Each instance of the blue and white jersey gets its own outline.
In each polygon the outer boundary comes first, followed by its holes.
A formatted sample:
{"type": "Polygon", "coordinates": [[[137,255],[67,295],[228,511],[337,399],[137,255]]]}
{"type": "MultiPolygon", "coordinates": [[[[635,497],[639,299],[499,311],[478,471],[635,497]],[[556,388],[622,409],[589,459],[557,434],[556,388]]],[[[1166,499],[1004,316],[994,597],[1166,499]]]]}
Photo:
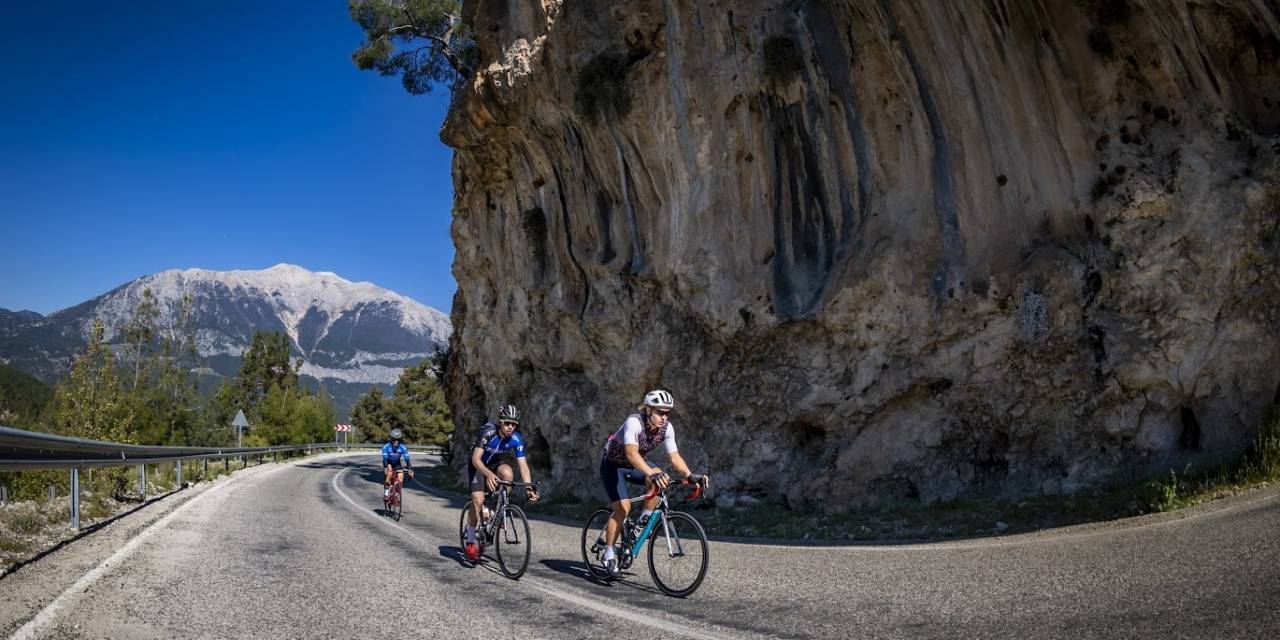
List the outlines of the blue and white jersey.
{"type": "Polygon", "coordinates": [[[392,466],[398,466],[401,456],[404,456],[404,463],[406,467],[410,466],[409,456],[409,452],[403,443],[395,445],[389,442],[383,446],[381,451],[383,466],[391,465],[392,466]]]}
{"type": "Polygon", "coordinates": [[[525,458],[523,437],[517,432],[513,432],[509,438],[503,438],[499,432],[498,427],[492,423],[487,423],[483,426],[479,437],[472,447],[484,449],[481,455],[482,464],[488,465],[501,459],[504,455],[511,454],[518,458],[525,458]]]}

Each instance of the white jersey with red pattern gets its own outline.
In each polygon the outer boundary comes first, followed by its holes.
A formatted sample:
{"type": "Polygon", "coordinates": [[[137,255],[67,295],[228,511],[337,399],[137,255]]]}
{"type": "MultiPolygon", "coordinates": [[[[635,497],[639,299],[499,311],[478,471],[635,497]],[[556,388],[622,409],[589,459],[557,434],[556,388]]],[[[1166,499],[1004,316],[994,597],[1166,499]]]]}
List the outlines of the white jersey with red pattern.
{"type": "Polygon", "coordinates": [[[604,457],[617,466],[628,468],[632,466],[625,456],[625,445],[631,444],[638,445],[641,457],[645,456],[660,444],[664,445],[666,453],[670,455],[677,452],[674,425],[669,421],[658,430],[651,432],[645,428],[640,414],[632,414],[607,441],[604,448],[604,457]]]}

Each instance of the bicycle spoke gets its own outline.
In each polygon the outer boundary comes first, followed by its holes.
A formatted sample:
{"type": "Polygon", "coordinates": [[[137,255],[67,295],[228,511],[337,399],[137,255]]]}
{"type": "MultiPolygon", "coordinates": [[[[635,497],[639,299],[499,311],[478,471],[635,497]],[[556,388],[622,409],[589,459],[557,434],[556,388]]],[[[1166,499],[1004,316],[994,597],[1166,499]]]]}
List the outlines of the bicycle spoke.
{"type": "Polygon", "coordinates": [[[681,512],[669,512],[655,529],[649,542],[648,556],[651,575],[659,588],[667,594],[680,597],[687,596],[697,589],[705,576],[709,560],[709,551],[704,532],[693,517],[681,512]]]}
{"type": "Polygon", "coordinates": [[[591,576],[598,580],[605,580],[609,577],[602,564],[601,560],[607,524],[613,513],[607,509],[600,509],[590,515],[583,529],[581,540],[581,548],[584,565],[591,576]]]}
{"type": "Polygon", "coordinates": [[[499,513],[494,514],[503,532],[495,532],[495,549],[500,568],[507,577],[517,579],[522,575],[527,567],[530,555],[529,534],[527,519],[519,507],[508,505],[499,513]],[[508,542],[509,536],[514,538],[515,543],[508,542]],[[522,538],[526,544],[518,544],[522,538]]]}

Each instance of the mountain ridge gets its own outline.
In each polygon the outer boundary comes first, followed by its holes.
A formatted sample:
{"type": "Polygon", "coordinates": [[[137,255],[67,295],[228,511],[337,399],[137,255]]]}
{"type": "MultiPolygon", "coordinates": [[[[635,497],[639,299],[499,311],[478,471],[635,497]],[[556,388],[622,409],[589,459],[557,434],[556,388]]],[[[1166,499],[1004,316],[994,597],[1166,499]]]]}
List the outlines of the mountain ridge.
{"type": "Polygon", "coordinates": [[[149,289],[158,312],[155,324],[160,333],[176,332],[184,296],[190,296],[190,311],[201,368],[225,378],[238,373],[240,357],[257,330],[288,334],[294,355],[304,360],[299,373],[330,392],[344,409],[370,385],[390,389],[404,367],[420,361],[446,345],[452,327],[447,315],[400,294],[367,282],[351,282],[330,271],[315,272],[284,262],[267,269],[218,271],[194,268],[167,270],[137,278],[91,299],[44,316],[33,311],[0,309],[0,360],[51,384],[67,372],[76,353],[83,348],[95,320],[103,321],[106,340],[115,346],[123,342],[122,333],[149,289]]]}

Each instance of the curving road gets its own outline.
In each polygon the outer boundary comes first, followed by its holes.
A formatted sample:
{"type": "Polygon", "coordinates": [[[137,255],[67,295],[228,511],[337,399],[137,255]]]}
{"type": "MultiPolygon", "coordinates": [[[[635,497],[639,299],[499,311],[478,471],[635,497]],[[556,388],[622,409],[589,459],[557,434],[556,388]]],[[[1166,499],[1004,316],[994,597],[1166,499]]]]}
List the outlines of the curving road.
{"type": "Polygon", "coordinates": [[[956,638],[1280,637],[1280,491],[1275,486],[1239,500],[1172,515],[1052,533],[953,543],[886,546],[807,547],[713,542],[708,579],[690,599],[672,599],[656,592],[641,561],[619,584],[603,585],[588,579],[580,562],[578,527],[533,520],[533,556],[527,575],[516,583],[501,576],[492,561],[474,568],[460,562],[456,536],[459,501],[439,497],[413,482],[406,490],[406,513],[400,523],[379,516],[381,472],[374,456],[346,454],[260,467],[163,501],[147,522],[125,519],[1,580],[0,631],[18,638],[196,637],[200,638],[359,637],[374,635],[445,638],[598,638],[608,634],[636,637],[956,638]]]}

